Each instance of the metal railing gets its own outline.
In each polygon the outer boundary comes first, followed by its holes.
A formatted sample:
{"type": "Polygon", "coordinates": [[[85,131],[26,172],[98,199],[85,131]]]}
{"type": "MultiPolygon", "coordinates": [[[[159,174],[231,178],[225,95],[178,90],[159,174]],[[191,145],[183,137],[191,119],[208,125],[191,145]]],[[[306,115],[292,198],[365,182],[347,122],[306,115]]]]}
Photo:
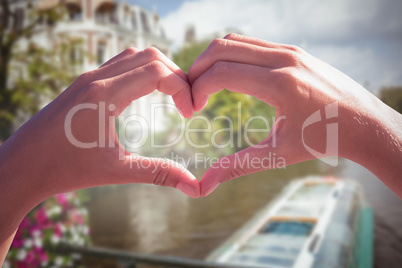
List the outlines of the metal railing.
{"type": "Polygon", "coordinates": [[[253,268],[243,266],[209,262],[201,260],[191,259],[179,257],[165,256],[150,254],[103,248],[95,247],[79,247],[66,245],[62,245],[56,249],[59,254],[70,254],[74,255],[95,257],[99,258],[112,259],[116,261],[125,268],[135,268],[137,264],[159,265],[160,266],[184,268],[253,268]]]}

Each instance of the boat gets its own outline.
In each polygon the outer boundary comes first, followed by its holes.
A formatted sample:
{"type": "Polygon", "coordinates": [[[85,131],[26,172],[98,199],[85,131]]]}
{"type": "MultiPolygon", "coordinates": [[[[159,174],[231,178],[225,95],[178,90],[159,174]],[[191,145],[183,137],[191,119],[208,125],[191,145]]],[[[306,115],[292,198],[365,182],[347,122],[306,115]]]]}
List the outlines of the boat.
{"type": "Polygon", "coordinates": [[[270,203],[254,215],[243,227],[207,256],[206,261],[210,262],[247,267],[258,267],[281,268],[285,267],[302,268],[337,268],[341,267],[356,268],[373,268],[373,211],[367,202],[360,186],[356,181],[331,177],[309,177],[293,181],[270,203]]]}

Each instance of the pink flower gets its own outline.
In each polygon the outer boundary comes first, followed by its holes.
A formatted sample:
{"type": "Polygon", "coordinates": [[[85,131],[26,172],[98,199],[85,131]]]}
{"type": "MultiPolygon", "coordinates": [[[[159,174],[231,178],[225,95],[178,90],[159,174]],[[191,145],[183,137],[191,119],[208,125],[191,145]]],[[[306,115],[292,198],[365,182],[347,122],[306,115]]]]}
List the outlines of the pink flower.
{"type": "Polygon", "coordinates": [[[25,258],[25,262],[30,264],[34,264],[36,262],[37,264],[37,261],[35,259],[35,255],[33,251],[29,251],[26,256],[25,258]]]}
{"type": "Polygon", "coordinates": [[[29,265],[24,261],[25,262],[19,261],[16,262],[16,267],[19,268],[30,268],[33,267],[29,265]]]}
{"type": "Polygon", "coordinates": [[[62,206],[65,210],[69,205],[68,199],[68,195],[65,193],[61,193],[63,194],[58,194],[56,197],[57,202],[62,205],[62,206]]]}
{"type": "Polygon", "coordinates": [[[32,234],[36,231],[39,231],[40,232],[43,228],[44,230],[43,226],[42,226],[38,224],[33,224],[35,225],[30,226],[29,230],[30,234],[32,234]]]}
{"type": "Polygon", "coordinates": [[[71,219],[72,221],[81,225],[85,224],[85,220],[84,215],[80,213],[76,210],[72,210],[71,213],[71,219]]]}
{"type": "Polygon", "coordinates": [[[20,225],[17,231],[11,246],[14,248],[19,248],[23,246],[24,243],[23,232],[25,228],[25,231],[30,224],[29,218],[25,217],[20,224],[20,225]]]}
{"type": "Polygon", "coordinates": [[[46,252],[42,252],[39,256],[39,259],[41,263],[43,263],[48,262],[49,258],[48,259],[48,254],[46,252]]]}
{"type": "Polygon", "coordinates": [[[44,207],[39,207],[36,211],[35,216],[37,221],[39,225],[43,225],[47,223],[48,219],[48,218],[45,211],[44,207]]]}
{"type": "Polygon", "coordinates": [[[27,228],[28,226],[29,228],[30,223],[29,219],[26,217],[25,217],[20,224],[17,231],[14,239],[19,239],[21,238],[23,234],[23,230],[27,228]]]}
{"type": "Polygon", "coordinates": [[[34,252],[37,256],[40,262],[43,263],[47,262],[49,258],[48,259],[48,254],[41,248],[34,247],[34,252]]]}
{"type": "Polygon", "coordinates": [[[61,238],[63,233],[62,230],[62,228],[60,224],[55,224],[54,230],[54,234],[58,237],[61,238]]]}
{"type": "Polygon", "coordinates": [[[22,239],[23,233],[23,229],[19,227],[17,230],[16,234],[14,238],[14,240],[21,239],[22,239]]]}
{"type": "Polygon", "coordinates": [[[12,242],[11,247],[14,248],[19,248],[23,246],[24,242],[25,241],[21,238],[23,237],[19,238],[15,237],[13,241],[12,242]]]}
{"type": "MultiPolygon", "coordinates": [[[[35,210],[22,220],[12,243],[11,253],[7,257],[11,267],[26,268],[37,267],[47,265],[51,258],[43,247],[49,243],[54,244],[53,240],[61,241],[66,234],[65,230],[69,226],[74,227],[74,240],[76,236],[88,236],[88,228],[85,221],[87,213],[80,203],[76,193],[57,194],[50,202],[39,205],[35,210]],[[76,229],[77,225],[82,225],[86,228],[76,229]],[[77,201],[72,199],[77,197],[77,201]],[[19,253],[18,257],[15,253],[19,253]]],[[[83,242],[86,237],[82,239],[79,237],[83,242]]]]}

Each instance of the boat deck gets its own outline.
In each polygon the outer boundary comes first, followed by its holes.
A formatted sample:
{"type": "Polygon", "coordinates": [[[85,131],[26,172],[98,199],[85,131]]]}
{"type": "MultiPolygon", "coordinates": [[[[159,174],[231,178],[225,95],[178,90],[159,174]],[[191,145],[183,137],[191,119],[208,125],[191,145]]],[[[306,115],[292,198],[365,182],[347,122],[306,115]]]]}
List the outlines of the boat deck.
{"type": "Polygon", "coordinates": [[[354,183],[331,178],[323,179],[311,178],[292,182],[275,201],[263,209],[231,238],[208,256],[207,260],[216,262],[255,267],[270,267],[274,268],[295,267],[324,267],[338,267],[339,260],[331,258],[326,258],[326,254],[333,255],[337,258],[342,258],[352,255],[341,251],[350,248],[352,244],[354,225],[356,221],[354,209],[361,205],[358,198],[360,189],[354,183]],[[327,241],[338,241],[339,243],[333,245],[327,241]]]}

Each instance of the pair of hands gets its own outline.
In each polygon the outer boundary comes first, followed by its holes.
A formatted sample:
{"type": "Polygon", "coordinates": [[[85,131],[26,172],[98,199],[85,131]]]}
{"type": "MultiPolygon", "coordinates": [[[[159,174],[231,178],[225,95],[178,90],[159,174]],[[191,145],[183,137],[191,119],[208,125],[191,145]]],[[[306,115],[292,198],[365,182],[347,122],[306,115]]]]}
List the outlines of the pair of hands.
{"type": "Polygon", "coordinates": [[[129,49],[113,58],[98,69],[82,75],[56,99],[38,113],[3,144],[0,150],[0,264],[5,257],[20,221],[35,205],[54,194],[106,184],[147,183],[175,187],[193,198],[208,195],[222,182],[264,169],[264,165],[235,165],[240,162],[262,159],[271,153],[284,159],[287,165],[325,156],[338,156],[350,159],[364,166],[370,170],[402,198],[402,184],[400,179],[402,156],[402,117],[354,81],[342,73],[298,48],[293,46],[272,43],[231,33],[223,39],[215,39],[208,48],[194,63],[187,75],[156,49],[150,48],[143,51],[129,49]],[[191,173],[166,160],[143,157],[133,159],[117,140],[114,119],[133,101],[157,89],[173,97],[175,104],[185,117],[191,117],[194,111],[199,111],[206,105],[209,95],[224,88],[254,96],[276,108],[276,121],[268,137],[258,145],[223,158],[214,164],[204,175],[199,183],[191,173]],[[73,145],[68,138],[65,125],[69,112],[82,106],[71,120],[70,130],[75,139],[85,143],[96,143],[93,147],[84,149],[73,145]],[[334,139],[328,139],[328,133],[336,134],[334,139]],[[141,162],[141,168],[132,169],[137,166],[135,162],[141,162]],[[99,110],[104,110],[106,116],[100,116],[99,110]],[[123,160],[119,160],[120,152],[124,152],[123,160]]]}
{"type": "Polygon", "coordinates": [[[360,138],[365,133],[361,126],[373,122],[378,125],[381,120],[372,116],[372,109],[383,105],[380,101],[347,76],[295,46],[278,44],[230,33],[226,38],[214,40],[205,52],[195,61],[187,75],[155,48],[150,48],[140,51],[134,48],[127,49],[97,69],[81,75],[71,86],[18,130],[2,147],[0,153],[0,163],[7,162],[7,166],[0,166],[0,174],[12,174],[13,178],[7,184],[7,192],[13,197],[29,196],[27,203],[37,203],[57,193],[106,184],[146,183],[174,187],[192,197],[206,196],[224,181],[262,170],[264,166],[236,165],[236,160],[262,159],[271,152],[284,159],[288,165],[316,158],[306,148],[305,144],[317,151],[324,152],[326,156],[341,156],[357,161],[367,161],[355,146],[365,146],[360,138]],[[254,96],[276,108],[276,121],[268,137],[257,146],[248,148],[218,161],[206,172],[200,182],[189,172],[166,160],[143,157],[133,159],[117,140],[114,120],[132,101],[152,92],[155,88],[164,93],[172,96],[177,107],[186,118],[192,117],[194,111],[200,111],[206,104],[210,95],[224,88],[234,91],[254,96]],[[327,120],[317,120],[304,130],[305,120],[320,110],[324,117],[326,105],[336,103],[336,114],[332,120],[337,123],[337,138],[339,146],[327,146],[327,120]],[[88,104],[97,105],[77,112],[71,122],[71,132],[77,140],[84,142],[97,142],[93,148],[79,148],[73,145],[66,136],[64,123],[69,112],[79,105],[88,104]],[[104,105],[106,116],[100,120],[99,113],[100,105],[104,105]],[[142,168],[135,170],[136,161],[141,161],[142,168]],[[125,152],[125,159],[119,159],[120,151],[125,152]],[[101,144],[100,137],[107,143],[101,144]]]}

